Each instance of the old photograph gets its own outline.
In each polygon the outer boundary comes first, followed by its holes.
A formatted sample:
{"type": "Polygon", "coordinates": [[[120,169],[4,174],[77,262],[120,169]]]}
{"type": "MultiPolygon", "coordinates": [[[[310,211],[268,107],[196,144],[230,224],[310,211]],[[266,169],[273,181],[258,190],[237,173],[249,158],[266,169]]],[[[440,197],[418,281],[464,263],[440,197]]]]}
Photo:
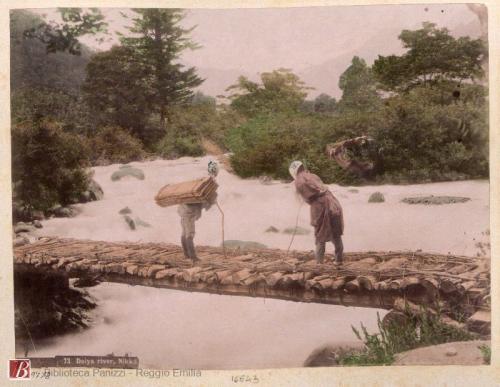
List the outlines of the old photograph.
{"type": "MultiPolygon", "coordinates": [[[[490,216],[488,9],[482,4],[425,4],[244,8],[21,8],[9,10],[13,270],[14,286],[15,358],[30,360],[10,364],[11,379],[43,368],[158,370],[194,378],[204,370],[417,365],[489,365],[491,357],[490,216]]],[[[250,372],[240,382],[258,382],[250,372]]]]}

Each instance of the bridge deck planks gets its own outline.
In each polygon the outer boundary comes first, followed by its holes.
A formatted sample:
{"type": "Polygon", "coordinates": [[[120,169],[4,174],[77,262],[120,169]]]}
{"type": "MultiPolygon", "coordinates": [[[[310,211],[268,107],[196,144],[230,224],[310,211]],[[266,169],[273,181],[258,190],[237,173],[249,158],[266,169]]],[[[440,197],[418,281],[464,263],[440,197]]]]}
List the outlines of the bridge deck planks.
{"type": "Polygon", "coordinates": [[[490,261],[488,257],[471,257],[431,254],[407,251],[399,252],[355,252],[345,254],[345,264],[340,268],[336,268],[327,254],[328,263],[317,265],[311,252],[287,252],[276,249],[266,249],[246,251],[226,249],[226,258],[221,248],[201,246],[197,249],[201,260],[194,269],[191,262],[184,258],[180,246],[164,243],[107,242],[56,238],[42,238],[38,242],[14,248],[14,265],[35,266],[38,270],[42,269],[64,271],[73,276],[81,276],[91,272],[105,280],[153,286],[241,295],[266,296],[304,301],[392,308],[394,302],[402,296],[419,304],[431,304],[436,301],[463,304],[468,306],[468,315],[472,315],[476,310],[490,308],[483,301],[489,298],[490,261]]]}

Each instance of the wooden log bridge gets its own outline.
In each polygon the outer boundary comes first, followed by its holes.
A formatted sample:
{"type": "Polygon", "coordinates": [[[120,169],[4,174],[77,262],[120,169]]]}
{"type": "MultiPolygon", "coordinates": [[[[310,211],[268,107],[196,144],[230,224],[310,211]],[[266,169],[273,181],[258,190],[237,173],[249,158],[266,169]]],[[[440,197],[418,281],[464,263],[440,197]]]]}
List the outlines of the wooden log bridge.
{"type": "Polygon", "coordinates": [[[288,254],[284,251],[276,249],[247,250],[227,249],[225,258],[221,248],[202,246],[196,247],[200,261],[194,265],[183,256],[182,249],[177,245],[162,243],[107,242],[56,238],[42,238],[34,243],[14,248],[15,269],[20,270],[46,270],[66,273],[70,277],[96,277],[100,280],[138,285],[231,295],[275,298],[294,301],[401,310],[405,305],[433,307],[437,306],[449,316],[455,317],[460,314],[469,329],[485,331],[489,330],[490,258],[430,254],[421,252],[365,252],[345,254],[345,263],[338,269],[332,264],[332,256],[326,254],[327,263],[317,264],[312,253],[292,251],[288,254]]]}

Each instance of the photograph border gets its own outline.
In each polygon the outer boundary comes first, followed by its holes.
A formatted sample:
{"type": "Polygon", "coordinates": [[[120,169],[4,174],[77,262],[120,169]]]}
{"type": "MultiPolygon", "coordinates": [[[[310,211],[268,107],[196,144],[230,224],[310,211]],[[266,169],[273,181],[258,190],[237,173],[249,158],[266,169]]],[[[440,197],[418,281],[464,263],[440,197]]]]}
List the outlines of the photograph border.
{"type": "MultiPolygon", "coordinates": [[[[235,383],[232,377],[241,375],[258,376],[260,385],[275,386],[279,385],[378,386],[450,385],[459,386],[487,386],[500,385],[500,337],[498,333],[500,313],[500,266],[498,259],[500,252],[500,194],[499,190],[500,176],[500,100],[499,96],[500,80],[500,2],[496,0],[486,0],[477,2],[488,6],[490,133],[490,197],[492,328],[491,332],[492,346],[491,366],[417,366],[294,368],[250,370],[202,371],[202,377],[138,377],[134,375],[123,377],[50,377],[50,386],[104,385],[109,386],[131,385],[196,385],[225,386],[251,383],[235,383]]],[[[0,268],[0,309],[2,313],[0,320],[0,375],[8,375],[8,360],[14,356],[14,324],[12,239],[10,117],[10,57],[9,10],[23,8],[88,7],[117,8],[128,7],[228,8],[294,7],[407,4],[441,4],[464,3],[464,1],[380,1],[315,0],[311,1],[287,0],[266,1],[238,0],[130,0],[126,1],[114,0],[87,1],[81,0],[22,0],[3,0],[0,5],[0,129],[0,257],[2,261],[0,268]]],[[[4,380],[0,377],[0,385],[5,385],[4,380]]],[[[27,383],[38,383],[33,378],[27,383]]]]}

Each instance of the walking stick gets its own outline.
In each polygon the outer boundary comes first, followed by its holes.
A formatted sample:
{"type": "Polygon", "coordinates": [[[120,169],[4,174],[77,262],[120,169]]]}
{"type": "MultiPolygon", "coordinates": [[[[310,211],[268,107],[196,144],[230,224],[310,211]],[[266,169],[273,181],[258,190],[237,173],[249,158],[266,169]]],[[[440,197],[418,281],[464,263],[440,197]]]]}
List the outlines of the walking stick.
{"type": "Polygon", "coordinates": [[[218,202],[219,201],[216,201],[216,205],[219,210],[221,214],[222,232],[222,245],[224,257],[227,259],[227,257],[225,245],[224,226],[224,213],[221,208],[218,202]]]}
{"type": "Polygon", "coordinates": [[[287,251],[286,256],[288,257],[290,249],[294,240],[297,230],[298,226],[298,222],[301,208],[303,204],[303,201],[301,201],[297,214],[296,219],[294,231],[289,245],[287,251]]]}

